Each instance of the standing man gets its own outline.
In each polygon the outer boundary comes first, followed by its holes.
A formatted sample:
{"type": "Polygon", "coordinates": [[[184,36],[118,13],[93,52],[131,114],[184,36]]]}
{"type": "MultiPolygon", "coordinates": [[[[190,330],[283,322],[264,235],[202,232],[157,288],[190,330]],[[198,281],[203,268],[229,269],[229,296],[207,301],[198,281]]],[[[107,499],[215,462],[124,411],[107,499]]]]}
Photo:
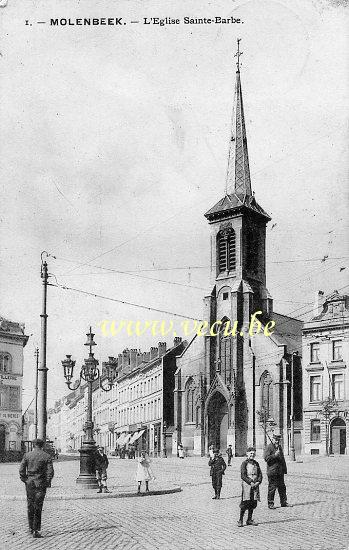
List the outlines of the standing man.
{"type": "Polygon", "coordinates": [[[107,457],[102,446],[99,446],[96,453],[95,458],[96,475],[99,488],[98,493],[110,493],[107,487],[107,469],[109,465],[109,462],[107,457]]]}
{"type": "Polygon", "coordinates": [[[275,509],[274,502],[274,497],[277,488],[279,494],[281,507],[288,507],[286,489],[284,481],[284,475],[287,474],[287,468],[282,448],[280,442],[281,438],[281,434],[276,431],[273,435],[273,440],[267,447],[264,454],[265,461],[267,462],[268,490],[268,505],[269,509],[275,509]]]}
{"type": "Polygon", "coordinates": [[[226,453],[228,457],[228,466],[231,466],[232,455],[233,455],[232,449],[232,445],[230,444],[227,449],[226,452],[226,453]]]}
{"type": "Polygon", "coordinates": [[[220,453],[219,449],[214,450],[214,455],[212,459],[211,457],[208,464],[210,467],[210,475],[212,478],[212,485],[215,491],[215,496],[211,499],[220,499],[220,496],[222,484],[222,477],[225,473],[226,468],[226,464],[221,454],[220,453]]]}
{"type": "Polygon", "coordinates": [[[51,455],[43,451],[44,441],[41,439],[37,439],[32,442],[34,447],[32,451],[25,454],[20,465],[19,473],[21,481],[25,482],[26,488],[28,517],[29,529],[34,538],[41,538],[41,517],[43,504],[46,494],[46,489],[51,486],[51,481],[54,475],[51,455]]]}

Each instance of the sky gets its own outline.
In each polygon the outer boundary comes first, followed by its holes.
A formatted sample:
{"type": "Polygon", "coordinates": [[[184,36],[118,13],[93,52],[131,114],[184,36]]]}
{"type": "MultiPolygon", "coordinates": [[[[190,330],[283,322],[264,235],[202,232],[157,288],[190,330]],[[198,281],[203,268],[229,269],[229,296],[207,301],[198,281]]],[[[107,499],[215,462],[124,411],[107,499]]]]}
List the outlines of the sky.
{"type": "MultiPolygon", "coordinates": [[[[267,284],[277,312],[308,319],[316,291],[348,290],[348,186],[347,114],[348,92],[348,10],[341,1],[199,1],[67,0],[4,0],[0,9],[1,41],[1,148],[0,267],[1,271],[0,316],[25,323],[29,340],[25,349],[23,409],[27,408],[34,394],[35,365],[34,348],[40,344],[41,282],[40,275],[41,251],[48,251],[49,282],[190,317],[202,317],[204,295],[209,292],[210,230],[204,215],[224,194],[234,90],[236,38],[241,38],[241,71],[252,184],[258,202],[272,217],[267,233],[267,284]],[[75,18],[122,17],[123,26],[50,26],[50,18],[75,18]],[[243,23],[184,25],[183,18],[234,17],[243,23]],[[143,25],[144,17],[180,18],[180,25],[143,25]]],[[[60,362],[70,352],[80,367],[86,355],[85,340],[90,324],[96,334],[96,357],[102,361],[127,347],[146,350],[160,339],[149,334],[129,337],[124,330],[114,337],[102,336],[100,325],[103,320],[170,320],[169,315],[53,287],[48,288],[48,406],[67,392],[60,362]]]]}

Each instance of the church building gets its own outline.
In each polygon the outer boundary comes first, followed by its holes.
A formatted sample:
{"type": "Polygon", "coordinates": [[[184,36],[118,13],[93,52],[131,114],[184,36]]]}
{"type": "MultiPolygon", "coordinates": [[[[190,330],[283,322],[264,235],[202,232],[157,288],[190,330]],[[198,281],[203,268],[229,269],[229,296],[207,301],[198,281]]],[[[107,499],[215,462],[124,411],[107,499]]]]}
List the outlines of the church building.
{"type": "Polygon", "coordinates": [[[233,123],[227,171],[226,193],[205,215],[211,230],[211,275],[212,293],[204,298],[204,320],[209,328],[205,336],[196,335],[177,359],[177,366],[174,396],[175,418],[175,430],[173,436],[174,450],[180,442],[189,454],[206,455],[211,444],[225,452],[228,445],[232,445],[233,453],[238,456],[244,455],[248,446],[253,444],[262,450],[274,428],[282,433],[285,452],[289,449],[290,433],[291,395],[294,395],[293,419],[295,423],[295,448],[300,453],[302,412],[301,397],[301,367],[300,362],[302,321],[274,313],[272,298],[266,286],[266,227],[271,218],[256,200],[251,183],[239,60],[241,54],[238,47],[233,123]]]}

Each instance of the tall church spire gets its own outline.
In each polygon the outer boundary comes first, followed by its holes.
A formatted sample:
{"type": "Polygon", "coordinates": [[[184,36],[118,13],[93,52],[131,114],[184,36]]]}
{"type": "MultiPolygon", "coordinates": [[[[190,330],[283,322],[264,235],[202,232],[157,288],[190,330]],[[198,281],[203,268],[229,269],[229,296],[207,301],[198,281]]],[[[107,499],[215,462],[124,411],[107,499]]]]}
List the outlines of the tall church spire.
{"type": "Polygon", "coordinates": [[[234,57],[237,57],[237,62],[235,94],[232,129],[228,161],[226,184],[226,195],[236,194],[240,200],[244,201],[246,197],[252,195],[246,132],[242,93],[240,71],[240,58],[243,52],[240,51],[240,39],[237,40],[237,51],[234,57]]]}

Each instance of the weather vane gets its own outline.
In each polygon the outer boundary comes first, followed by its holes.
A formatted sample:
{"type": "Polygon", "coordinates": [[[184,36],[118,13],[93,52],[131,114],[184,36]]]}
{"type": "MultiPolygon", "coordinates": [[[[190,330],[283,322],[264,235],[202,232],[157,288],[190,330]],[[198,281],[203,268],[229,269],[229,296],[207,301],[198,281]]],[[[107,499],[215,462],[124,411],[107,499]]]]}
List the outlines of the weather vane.
{"type": "Polygon", "coordinates": [[[244,53],[240,51],[240,46],[239,46],[241,39],[237,39],[237,51],[234,57],[237,57],[237,64],[236,62],[237,68],[238,73],[240,69],[240,56],[244,53]]]}

